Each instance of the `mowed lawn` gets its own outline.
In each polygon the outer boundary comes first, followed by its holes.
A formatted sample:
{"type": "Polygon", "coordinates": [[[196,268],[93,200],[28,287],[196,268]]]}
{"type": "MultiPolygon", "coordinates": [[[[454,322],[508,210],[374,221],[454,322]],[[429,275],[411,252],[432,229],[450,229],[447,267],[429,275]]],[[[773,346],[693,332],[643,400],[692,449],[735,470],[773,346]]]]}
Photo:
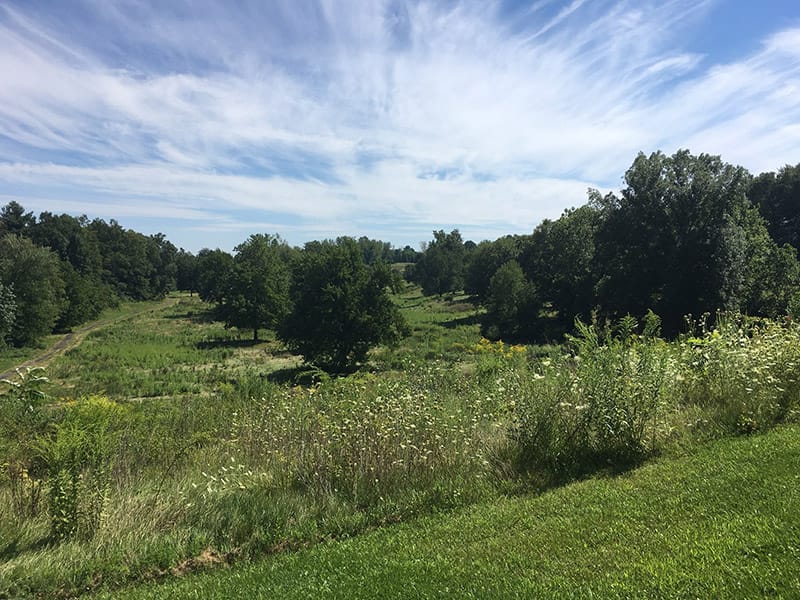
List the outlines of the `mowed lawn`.
{"type": "Polygon", "coordinates": [[[298,552],[275,555],[254,564],[193,574],[166,582],[101,594],[99,598],[492,598],[496,597],[617,598],[800,598],[800,426],[785,426],[762,435],[717,441],[686,456],[665,458],[622,475],[595,477],[538,495],[502,499],[452,513],[432,516],[298,552]]]}

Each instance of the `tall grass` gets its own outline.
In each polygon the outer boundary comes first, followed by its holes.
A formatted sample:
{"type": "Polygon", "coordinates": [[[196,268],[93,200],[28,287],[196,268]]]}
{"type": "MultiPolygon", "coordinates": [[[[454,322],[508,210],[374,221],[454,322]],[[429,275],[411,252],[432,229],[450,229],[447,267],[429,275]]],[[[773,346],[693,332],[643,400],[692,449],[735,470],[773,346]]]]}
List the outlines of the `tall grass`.
{"type": "Polygon", "coordinates": [[[99,585],[162,575],[351,535],[381,524],[455,507],[602,469],[628,466],[680,443],[761,430],[798,417],[800,330],[797,325],[730,317],[670,344],[657,337],[658,320],[651,315],[639,334],[637,324],[628,318],[611,330],[580,324],[568,345],[541,350],[478,339],[477,329],[458,321],[441,360],[420,358],[417,339],[405,357],[402,348],[384,352],[401,360],[405,370],[384,369],[302,386],[275,383],[269,374],[276,364],[273,345],[238,345],[235,334],[196,320],[196,309],[184,304],[128,329],[111,327],[63,359],[55,371],[63,390],[70,381],[75,399],[37,401],[36,428],[23,445],[11,443],[30,413],[25,409],[4,413],[2,442],[15,450],[14,461],[5,460],[0,481],[0,595],[72,593],[99,585]],[[188,390],[176,384],[185,375],[188,390]]]}
{"type": "Polygon", "coordinates": [[[784,323],[720,314],[714,328],[702,327],[700,332],[669,343],[657,337],[658,319],[651,314],[641,335],[635,334],[636,324],[628,318],[618,323],[617,332],[577,323],[577,334],[569,339],[568,352],[525,364],[520,386],[516,390],[509,434],[512,457],[519,471],[550,477],[570,476],[607,466],[624,467],[680,441],[689,443],[730,434],[751,433],[797,417],[800,387],[800,326],[790,321],[784,323]]]}

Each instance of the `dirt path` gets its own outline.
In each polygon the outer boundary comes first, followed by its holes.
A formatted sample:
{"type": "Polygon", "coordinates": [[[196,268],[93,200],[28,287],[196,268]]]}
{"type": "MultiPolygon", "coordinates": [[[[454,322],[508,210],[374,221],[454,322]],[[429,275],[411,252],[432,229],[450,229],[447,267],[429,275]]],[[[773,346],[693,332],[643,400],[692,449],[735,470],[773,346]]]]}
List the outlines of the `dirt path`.
{"type": "Polygon", "coordinates": [[[44,367],[55,357],[80,344],[88,333],[114,323],[121,321],[153,311],[177,304],[180,298],[166,298],[160,305],[153,306],[125,315],[115,318],[98,320],[85,325],[74,331],[64,335],[41,354],[5,372],[0,374],[0,379],[9,379],[16,376],[16,369],[24,369],[30,367],[44,367]]]}

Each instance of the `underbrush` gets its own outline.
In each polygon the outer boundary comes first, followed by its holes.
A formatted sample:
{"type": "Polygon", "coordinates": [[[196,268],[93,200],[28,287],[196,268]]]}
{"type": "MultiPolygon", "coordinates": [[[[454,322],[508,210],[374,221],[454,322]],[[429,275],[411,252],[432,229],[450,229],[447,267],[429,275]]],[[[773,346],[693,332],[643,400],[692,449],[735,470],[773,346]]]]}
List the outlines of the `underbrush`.
{"type": "MultiPolygon", "coordinates": [[[[703,328],[671,344],[658,337],[658,319],[651,314],[641,328],[628,317],[609,330],[581,324],[565,347],[529,348],[463,336],[449,339],[448,351],[460,354],[460,362],[403,357],[404,371],[387,369],[301,386],[274,383],[264,369],[249,365],[227,344],[204,343],[188,334],[171,342],[158,327],[132,333],[139,343],[159,346],[158,358],[129,343],[121,330],[112,327],[68,360],[117,352],[110,365],[139,363],[143,373],[160,372],[158,362],[168,356],[178,371],[212,372],[208,390],[129,402],[93,392],[60,401],[42,394],[44,382],[37,371],[9,384],[10,392],[2,400],[0,507],[0,596],[73,594],[102,585],[164,576],[357,534],[371,528],[512,493],[530,491],[594,471],[624,469],[652,455],[724,435],[752,433],[798,417],[800,330],[796,324],[721,316],[715,328],[703,328]],[[231,369],[201,364],[213,359],[228,363],[231,369]]],[[[155,392],[175,392],[164,366],[164,378],[155,392]]],[[[95,378],[108,387],[113,379],[98,364],[95,378]]],[[[190,320],[176,307],[172,324],[190,320]]],[[[263,344],[254,351],[267,357],[263,344]]],[[[91,377],[85,365],[80,377],[91,377]]]]}
{"type": "MultiPolygon", "coordinates": [[[[160,576],[185,560],[208,551],[231,560],[354,534],[375,526],[472,503],[492,493],[493,480],[486,468],[488,441],[496,434],[501,397],[460,374],[433,366],[402,378],[364,374],[304,388],[280,386],[259,378],[244,387],[261,395],[249,398],[229,391],[210,401],[148,401],[130,404],[92,396],[64,403],[45,402],[46,424],[36,437],[17,451],[27,477],[44,494],[36,510],[25,512],[1,497],[0,578],[7,594],[52,593],[60,588],[70,594],[99,584],[160,576]],[[77,553],[87,560],[72,560],[77,553]]],[[[4,464],[3,489],[11,489],[11,474],[23,468],[4,464]]],[[[24,383],[17,392],[26,394],[24,383]]]]}
{"type": "Polygon", "coordinates": [[[529,362],[511,372],[517,384],[513,394],[512,420],[506,453],[515,464],[516,472],[546,481],[567,478],[605,468],[622,469],[658,452],[726,435],[746,434],[766,430],[778,423],[797,419],[800,395],[800,326],[790,321],[782,323],[733,315],[718,315],[715,328],[700,327],[700,331],[669,344],[658,337],[659,318],[650,313],[639,335],[636,322],[629,317],[621,320],[613,331],[577,323],[577,334],[569,339],[568,352],[529,362]]]}

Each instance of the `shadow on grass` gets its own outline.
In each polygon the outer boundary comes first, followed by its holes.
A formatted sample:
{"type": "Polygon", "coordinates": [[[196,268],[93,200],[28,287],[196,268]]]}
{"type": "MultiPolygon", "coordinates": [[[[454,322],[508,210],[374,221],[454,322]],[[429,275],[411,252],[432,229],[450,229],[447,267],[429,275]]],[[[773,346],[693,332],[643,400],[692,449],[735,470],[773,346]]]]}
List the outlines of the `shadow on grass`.
{"type": "Polygon", "coordinates": [[[476,314],[466,316],[441,322],[440,325],[445,328],[452,329],[462,326],[480,325],[480,315],[476,314]]]}
{"type": "Polygon", "coordinates": [[[6,542],[0,546],[0,561],[9,561],[27,552],[36,552],[44,549],[51,545],[51,540],[47,537],[42,537],[31,543],[20,544],[19,537],[6,542]]]}
{"type": "Polygon", "coordinates": [[[199,311],[190,309],[184,312],[183,311],[163,316],[165,319],[174,320],[188,320],[194,324],[207,324],[212,323],[218,320],[212,310],[201,310],[199,311]]]}
{"type": "Polygon", "coordinates": [[[267,375],[267,380],[273,383],[280,384],[286,384],[306,386],[314,385],[329,377],[323,371],[306,365],[294,366],[275,370],[267,375]]]}
{"type": "Polygon", "coordinates": [[[306,386],[310,386],[325,381],[339,377],[345,377],[366,368],[366,365],[361,365],[339,372],[331,372],[329,373],[318,367],[306,364],[302,364],[297,366],[278,369],[268,374],[267,379],[273,383],[306,386]]]}
{"type": "Polygon", "coordinates": [[[238,339],[217,339],[215,340],[204,340],[196,343],[196,348],[201,349],[236,348],[244,348],[256,346],[264,343],[268,340],[238,339]]]}
{"type": "Polygon", "coordinates": [[[506,492],[510,495],[524,495],[532,493],[541,493],[587,479],[600,477],[611,478],[623,477],[631,473],[659,456],[658,452],[647,452],[623,458],[620,457],[613,461],[596,456],[584,458],[581,462],[555,467],[531,467],[518,464],[513,466],[505,474],[510,485],[506,492]]]}

